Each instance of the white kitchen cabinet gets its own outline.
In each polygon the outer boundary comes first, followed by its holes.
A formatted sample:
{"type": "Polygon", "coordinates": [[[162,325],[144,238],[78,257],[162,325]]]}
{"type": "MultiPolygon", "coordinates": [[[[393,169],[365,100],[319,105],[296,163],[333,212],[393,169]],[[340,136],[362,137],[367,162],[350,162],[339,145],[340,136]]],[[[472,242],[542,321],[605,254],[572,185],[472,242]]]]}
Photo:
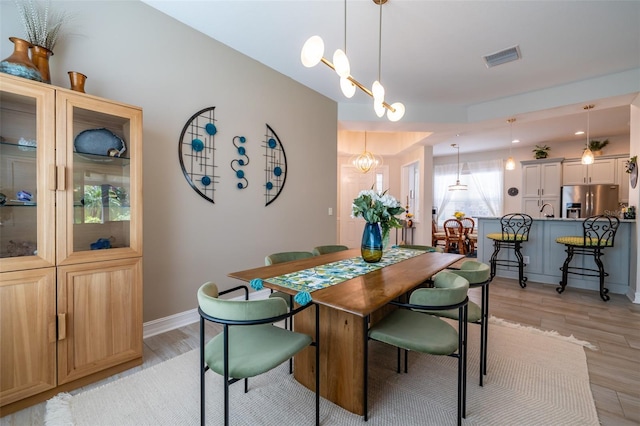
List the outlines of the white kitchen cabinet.
{"type": "MultiPolygon", "coordinates": [[[[554,214],[559,214],[559,209],[562,180],[562,164],[563,158],[556,158],[552,159],[545,159],[525,161],[521,162],[522,166],[523,189],[522,200],[522,212],[534,217],[539,217],[541,208],[545,203],[549,203],[553,208],[554,214]]],[[[551,209],[545,211],[546,214],[551,214],[551,209]]]]}
{"type": "Polygon", "coordinates": [[[613,184],[616,179],[616,158],[608,157],[610,158],[596,158],[593,164],[589,165],[583,165],[580,160],[573,160],[564,162],[563,167],[563,185],[599,184],[613,184]]]}
{"type": "Polygon", "coordinates": [[[630,174],[626,173],[625,164],[628,159],[628,155],[624,157],[616,158],[616,179],[615,183],[619,185],[619,203],[629,203],[630,174]]]}

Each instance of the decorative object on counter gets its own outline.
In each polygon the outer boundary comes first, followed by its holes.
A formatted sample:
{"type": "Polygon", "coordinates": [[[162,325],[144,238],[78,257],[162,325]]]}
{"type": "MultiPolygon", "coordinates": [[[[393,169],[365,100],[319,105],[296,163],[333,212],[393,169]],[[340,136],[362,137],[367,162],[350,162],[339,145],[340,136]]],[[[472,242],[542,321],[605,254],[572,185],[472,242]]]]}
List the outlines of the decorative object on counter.
{"type": "Polygon", "coordinates": [[[215,137],[217,130],[215,123],[215,107],[207,107],[197,112],[189,118],[182,130],[179,142],[179,159],[183,174],[194,191],[207,201],[214,203],[215,185],[218,181],[219,176],[215,175],[215,150],[215,137]]]}
{"type": "Polygon", "coordinates": [[[595,140],[591,140],[588,145],[594,156],[601,156],[602,154],[602,149],[608,145],[610,140],[606,139],[602,141],[595,140]]]}
{"type": "Polygon", "coordinates": [[[407,228],[411,228],[413,226],[413,222],[412,219],[414,215],[413,214],[409,212],[409,198],[407,195],[407,200],[405,210],[405,216],[406,220],[405,223],[407,228]]]}
{"type": "Polygon", "coordinates": [[[286,182],[287,170],[287,160],[283,146],[275,131],[266,123],[266,140],[262,143],[265,150],[265,167],[266,175],[265,190],[266,206],[272,203],[279,195],[282,191],[286,182]]]}
{"type": "Polygon", "coordinates": [[[589,137],[590,127],[589,114],[590,110],[594,108],[594,105],[587,105],[583,107],[587,112],[587,119],[586,146],[581,158],[581,163],[585,165],[593,164],[595,160],[594,161],[594,156],[592,151],[590,147],[589,137]]]}
{"type": "Polygon", "coordinates": [[[43,5],[33,0],[16,0],[16,4],[19,16],[23,24],[25,35],[32,48],[32,61],[39,70],[41,74],[43,83],[51,83],[49,67],[49,59],[53,54],[54,48],[60,36],[62,27],[67,15],[63,12],[57,12],[50,10],[51,0],[49,0],[43,5]]]}
{"type": "Polygon", "coordinates": [[[249,164],[249,158],[246,154],[246,148],[240,144],[245,144],[246,140],[245,136],[235,136],[233,139],[233,144],[236,148],[238,155],[245,158],[235,159],[231,161],[231,168],[235,173],[236,177],[245,182],[237,182],[237,189],[244,189],[248,187],[248,181],[245,176],[245,172],[239,167],[243,167],[249,164]],[[235,143],[238,142],[239,144],[235,143]]]}
{"type": "Polygon", "coordinates": [[[31,45],[28,41],[14,37],[9,37],[9,39],[14,45],[14,50],[11,55],[0,62],[0,72],[13,75],[24,78],[37,81],[42,82],[42,75],[39,70],[31,60],[29,56],[29,48],[31,45]]]}
{"type": "Polygon", "coordinates": [[[453,215],[457,220],[460,220],[465,217],[465,213],[459,211],[455,211],[453,215]]]}
{"type": "Polygon", "coordinates": [[[628,206],[630,207],[623,208],[623,218],[626,219],[634,219],[636,218],[635,207],[633,206],[628,206]]]}
{"type": "Polygon", "coordinates": [[[30,256],[37,254],[37,245],[35,242],[25,241],[16,241],[10,240],[7,245],[7,251],[8,257],[30,256]]]}
{"type": "Polygon", "coordinates": [[[32,194],[26,191],[22,190],[21,190],[17,192],[16,195],[18,201],[27,202],[31,202],[32,200],[32,194]]]}
{"type": "Polygon", "coordinates": [[[636,188],[638,178],[637,155],[628,159],[625,163],[625,169],[626,173],[630,174],[630,184],[632,188],[636,188]]]}
{"type": "Polygon", "coordinates": [[[535,147],[532,151],[534,154],[534,158],[537,159],[543,159],[548,157],[548,154],[550,150],[550,147],[546,145],[535,145],[535,147]]]}
{"type": "Polygon", "coordinates": [[[4,193],[0,193],[0,206],[6,205],[5,204],[7,199],[5,194],[4,193]]]}
{"type": "Polygon", "coordinates": [[[106,128],[99,128],[97,129],[90,129],[83,131],[77,135],[74,141],[74,148],[76,152],[80,153],[107,156],[114,156],[109,154],[111,149],[116,149],[121,156],[126,150],[125,142],[118,136],[106,128]]]}
{"type": "Polygon", "coordinates": [[[75,71],[68,71],[70,82],[70,86],[71,90],[77,91],[85,94],[85,84],[87,76],[79,72],[75,71]]]}
{"type": "Polygon", "coordinates": [[[356,218],[360,217],[364,218],[367,223],[364,229],[361,248],[361,252],[363,259],[367,262],[374,263],[381,260],[383,248],[387,246],[389,237],[389,232],[391,228],[401,228],[402,224],[396,216],[404,212],[405,210],[396,199],[385,191],[381,194],[376,192],[372,189],[360,191],[357,198],[353,200],[351,217],[356,218]]]}

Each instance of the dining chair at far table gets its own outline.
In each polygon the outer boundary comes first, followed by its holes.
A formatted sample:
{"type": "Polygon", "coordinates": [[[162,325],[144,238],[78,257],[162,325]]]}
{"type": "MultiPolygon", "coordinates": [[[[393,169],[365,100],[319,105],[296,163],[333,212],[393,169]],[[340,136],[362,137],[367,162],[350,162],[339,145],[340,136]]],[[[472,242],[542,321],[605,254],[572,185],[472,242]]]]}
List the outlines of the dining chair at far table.
{"type": "Polygon", "coordinates": [[[460,221],[463,227],[464,242],[467,253],[472,254],[474,253],[477,242],[477,233],[475,229],[475,222],[472,218],[468,217],[463,217],[460,221]]]}
{"type": "Polygon", "coordinates": [[[317,246],[312,249],[312,253],[315,255],[319,255],[337,252],[347,250],[350,248],[344,245],[320,245],[322,246],[317,246]]]}
{"type": "MultiPolygon", "coordinates": [[[[229,385],[244,379],[244,392],[248,393],[248,378],[257,376],[273,369],[309,346],[315,346],[316,366],[320,365],[319,360],[319,309],[315,308],[315,342],[311,336],[278,327],[275,323],[315,305],[311,303],[292,310],[288,309],[284,300],[280,298],[248,300],[249,289],[243,285],[219,292],[216,283],[208,282],[200,287],[197,293],[200,318],[200,394],[201,426],[206,424],[205,384],[205,374],[209,369],[224,377],[224,425],[229,425],[229,385]],[[205,344],[205,321],[221,324],[224,330],[205,344]],[[245,300],[219,299],[221,295],[244,289],[245,300]]],[[[315,370],[316,385],[315,390],[316,426],[319,422],[320,380],[319,369],[315,370]]]]}
{"type": "MultiPolygon", "coordinates": [[[[405,350],[405,373],[408,372],[408,350],[427,354],[452,356],[458,358],[457,389],[457,424],[461,425],[462,418],[466,418],[466,358],[468,289],[470,285],[465,278],[448,271],[442,271],[434,276],[434,288],[420,288],[413,291],[409,297],[409,303],[389,302],[399,308],[394,310],[384,318],[370,327],[367,331],[365,326],[364,347],[364,396],[364,420],[368,421],[368,340],[376,340],[397,347],[397,372],[401,373],[401,350],[405,350]],[[435,316],[421,311],[458,309],[458,328],[435,316]]],[[[369,318],[365,317],[365,325],[369,318]]]]}
{"type": "Polygon", "coordinates": [[[443,227],[445,231],[446,236],[445,243],[445,252],[451,252],[454,247],[456,248],[459,254],[466,254],[465,245],[464,229],[461,222],[456,219],[449,219],[444,222],[443,227]]]}
{"type": "Polygon", "coordinates": [[[432,246],[437,247],[444,247],[446,244],[446,234],[443,229],[442,231],[438,230],[437,222],[436,221],[432,219],[432,246]]]}

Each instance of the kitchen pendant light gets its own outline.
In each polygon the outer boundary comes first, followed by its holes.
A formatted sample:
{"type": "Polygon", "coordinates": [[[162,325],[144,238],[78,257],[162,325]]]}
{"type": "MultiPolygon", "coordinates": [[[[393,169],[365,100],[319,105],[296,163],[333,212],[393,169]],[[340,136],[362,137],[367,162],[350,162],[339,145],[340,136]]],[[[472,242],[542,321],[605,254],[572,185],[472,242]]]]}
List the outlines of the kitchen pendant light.
{"type": "Polygon", "coordinates": [[[346,97],[351,98],[355,93],[357,87],[372,98],[373,98],[374,110],[378,117],[384,116],[386,109],[387,117],[392,122],[398,121],[405,115],[405,106],[401,102],[397,102],[390,104],[384,101],[385,91],[380,81],[381,45],[382,9],[382,5],[388,2],[388,0],[372,0],[375,4],[380,6],[378,78],[374,83],[371,90],[364,86],[350,74],[350,67],[346,52],[346,0],[345,1],[345,46],[344,51],[339,49],[335,51],[333,58],[333,63],[324,58],[324,43],[321,37],[317,35],[310,37],[304,44],[301,53],[301,61],[305,67],[312,67],[321,62],[335,71],[340,77],[340,87],[342,92],[346,97]]]}
{"type": "Polygon", "coordinates": [[[581,158],[581,163],[585,165],[589,165],[594,163],[594,156],[592,151],[590,150],[589,145],[590,124],[589,119],[589,111],[596,106],[592,104],[590,105],[586,105],[583,109],[587,110],[587,130],[586,147],[581,158]]]}
{"type": "Polygon", "coordinates": [[[467,190],[467,185],[464,185],[460,183],[460,170],[459,149],[459,145],[455,144],[451,144],[451,146],[457,149],[457,179],[455,184],[448,187],[449,192],[450,191],[461,190],[467,190]]]}
{"type": "Polygon", "coordinates": [[[515,168],[515,162],[513,157],[512,156],[513,135],[513,131],[512,130],[513,124],[516,120],[515,118],[511,118],[507,120],[510,125],[510,149],[509,156],[506,162],[505,169],[508,170],[514,170],[515,168]]]}

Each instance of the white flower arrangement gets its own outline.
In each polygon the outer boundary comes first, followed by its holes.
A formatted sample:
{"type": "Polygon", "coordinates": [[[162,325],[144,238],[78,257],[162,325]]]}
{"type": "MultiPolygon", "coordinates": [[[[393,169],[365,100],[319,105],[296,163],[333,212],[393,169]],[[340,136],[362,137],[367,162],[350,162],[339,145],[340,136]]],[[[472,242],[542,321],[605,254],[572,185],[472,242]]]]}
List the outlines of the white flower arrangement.
{"type": "Polygon", "coordinates": [[[401,228],[402,224],[396,216],[406,211],[400,204],[396,198],[390,195],[386,191],[382,193],[378,193],[372,189],[370,190],[362,190],[354,200],[352,206],[352,211],[351,218],[363,217],[369,223],[380,223],[383,240],[387,240],[390,228],[401,228]]]}

